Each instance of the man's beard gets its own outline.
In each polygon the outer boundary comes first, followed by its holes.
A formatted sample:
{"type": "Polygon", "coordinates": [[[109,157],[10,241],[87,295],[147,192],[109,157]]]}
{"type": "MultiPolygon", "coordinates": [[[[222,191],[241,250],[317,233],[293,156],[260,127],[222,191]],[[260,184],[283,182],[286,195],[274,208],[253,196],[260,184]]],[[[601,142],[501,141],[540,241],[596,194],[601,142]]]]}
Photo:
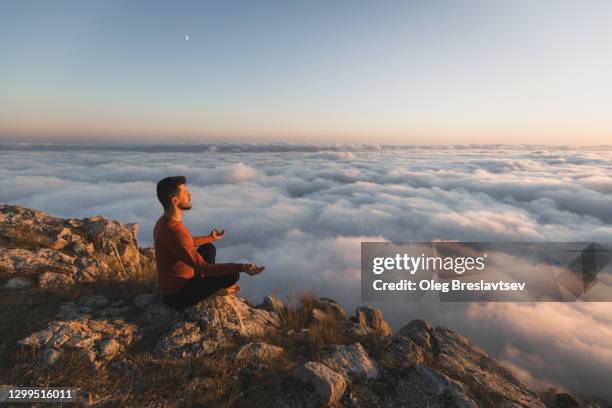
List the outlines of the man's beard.
{"type": "Polygon", "coordinates": [[[180,206],[179,208],[182,210],[190,210],[191,208],[191,203],[189,203],[185,206],[180,206]]]}

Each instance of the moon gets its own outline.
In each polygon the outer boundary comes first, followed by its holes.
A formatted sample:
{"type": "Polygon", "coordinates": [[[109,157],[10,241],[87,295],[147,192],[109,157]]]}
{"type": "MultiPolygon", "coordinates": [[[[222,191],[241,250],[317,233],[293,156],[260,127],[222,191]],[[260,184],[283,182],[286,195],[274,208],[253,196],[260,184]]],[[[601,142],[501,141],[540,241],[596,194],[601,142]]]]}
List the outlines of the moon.
{"type": "Polygon", "coordinates": [[[189,39],[189,35],[185,35],[185,40],[188,41],[189,39]]]}

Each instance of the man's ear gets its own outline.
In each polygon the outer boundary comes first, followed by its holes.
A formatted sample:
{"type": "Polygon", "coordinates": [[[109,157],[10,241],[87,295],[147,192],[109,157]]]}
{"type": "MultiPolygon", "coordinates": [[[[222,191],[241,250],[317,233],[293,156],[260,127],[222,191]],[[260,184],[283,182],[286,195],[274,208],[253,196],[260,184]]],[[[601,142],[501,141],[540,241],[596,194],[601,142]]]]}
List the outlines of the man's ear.
{"type": "Polygon", "coordinates": [[[171,197],[171,204],[174,206],[178,206],[179,201],[178,196],[177,197],[176,195],[171,197]]]}

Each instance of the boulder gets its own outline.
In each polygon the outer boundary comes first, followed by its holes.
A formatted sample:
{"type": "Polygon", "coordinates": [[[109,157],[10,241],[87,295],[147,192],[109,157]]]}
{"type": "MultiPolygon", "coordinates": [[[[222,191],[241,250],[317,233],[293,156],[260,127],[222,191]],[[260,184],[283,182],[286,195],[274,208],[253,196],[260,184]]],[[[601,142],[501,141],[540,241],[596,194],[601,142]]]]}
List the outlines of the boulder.
{"type": "Polygon", "coordinates": [[[269,295],[264,297],[262,303],[256,307],[265,310],[278,314],[280,316],[286,312],[286,308],[283,304],[281,300],[275,295],[269,295]]]}
{"type": "Polygon", "coordinates": [[[292,376],[298,380],[312,385],[315,391],[320,398],[322,405],[328,405],[337,403],[342,398],[347,386],[344,376],[332,370],[325,365],[321,363],[311,361],[299,366],[292,371],[292,376]]]}
{"type": "Polygon", "coordinates": [[[15,278],[11,278],[3,284],[2,289],[7,290],[17,290],[25,288],[30,286],[31,284],[32,283],[28,280],[23,278],[17,277],[13,277],[15,278]]]}
{"type": "Polygon", "coordinates": [[[339,319],[347,319],[348,315],[344,308],[340,304],[334,300],[326,297],[323,297],[316,299],[314,303],[314,307],[323,311],[339,319]]]}
{"type": "Polygon", "coordinates": [[[54,365],[65,352],[76,352],[91,364],[92,368],[98,368],[103,364],[111,360],[126,349],[133,342],[137,330],[136,326],[121,320],[91,320],[87,318],[73,320],[58,320],[50,322],[45,329],[38,331],[19,341],[18,345],[27,348],[41,349],[39,361],[46,365],[54,365]]]}
{"type": "Polygon", "coordinates": [[[110,259],[115,260],[124,276],[136,273],[140,270],[140,253],[137,243],[137,237],[138,225],[133,223],[124,225],[117,221],[107,219],[102,216],[94,216],[96,217],[86,218],[81,221],[79,227],[89,241],[93,243],[96,250],[104,254],[110,259]]]}
{"type": "Polygon", "coordinates": [[[409,338],[410,339],[420,346],[428,350],[432,350],[433,329],[429,323],[423,320],[415,319],[417,320],[413,320],[399,330],[398,329],[397,335],[409,338]]]}
{"type": "Polygon", "coordinates": [[[99,216],[82,219],[66,219],[50,216],[44,212],[28,209],[20,206],[0,205],[0,245],[0,269],[10,273],[36,274],[44,272],[64,273],[77,282],[92,280],[110,271],[119,278],[127,277],[138,272],[142,268],[136,234],[138,230],[137,224],[125,224],[99,216]]]}
{"type": "Polygon", "coordinates": [[[212,296],[185,310],[187,316],[190,320],[199,322],[201,328],[211,335],[219,335],[219,337],[228,339],[236,337],[247,338],[263,335],[267,331],[273,329],[278,328],[280,323],[278,315],[274,313],[252,307],[243,299],[234,295],[228,296],[212,296]]]}
{"type": "Polygon", "coordinates": [[[39,287],[46,289],[66,289],[73,285],[75,281],[71,275],[63,273],[51,272],[45,272],[39,275],[38,283],[39,287]]]}
{"type": "Polygon", "coordinates": [[[83,318],[110,317],[122,319],[127,315],[133,313],[133,307],[127,305],[116,307],[117,301],[112,304],[103,296],[94,294],[83,297],[75,301],[71,301],[62,303],[56,316],[57,319],[67,320],[83,318]]]}
{"type": "Polygon", "coordinates": [[[366,330],[383,336],[387,336],[391,333],[391,329],[387,322],[384,320],[382,312],[379,309],[367,306],[363,306],[356,309],[356,313],[355,320],[357,324],[366,330]]]}
{"type": "Polygon", "coordinates": [[[279,317],[274,313],[252,307],[242,299],[234,295],[229,296],[212,296],[185,310],[184,315],[184,321],[178,323],[159,340],[155,350],[158,355],[185,356],[198,356],[213,352],[220,347],[230,344],[236,340],[262,336],[266,331],[276,329],[279,325],[279,317]]]}
{"type": "Polygon", "coordinates": [[[162,356],[185,357],[190,356],[195,357],[207,354],[215,350],[218,346],[217,342],[203,342],[200,326],[195,322],[186,322],[182,321],[175,324],[159,341],[156,346],[155,351],[157,355],[162,356]]]}
{"type": "Polygon", "coordinates": [[[153,292],[139,295],[134,298],[133,302],[136,307],[142,311],[139,317],[142,323],[161,322],[168,321],[179,317],[182,312],[168,306],[163,302],[162,295],[158,292],[153,292]]]}
{"type": "Polygon", "coordinates": [[[58,240],[58,235],[62,233],[64,220],[60,218],[50,216],[44,212],[34,210],[20,206],[0,204],[0,244],[7,247],[11,247],[16,246],[30,249],[41,247],[50,247],[54,242],[58,240]]]}
{"type": "Polygon", "coordinates": [[[348,379],[355,377],[364,377],[370,379],[378,378],[380,374],[380,369],[375,361],[371,360],[367,352],[359,342],[348,346],[342,345],[330,345],[323,353],[323,357],[321,362],[333,370],[342,374],[348,379]]]}
{"type": "Polygon", "coordinates": [[[433,360],[433,355],[430,349],[422,347],[409,338],[404,337],[396,334],[397,335],[390,336],[385,340],[384,347],[388,357],[392,362],[394,366],[402,368],[410,368],[416,364],[425,364],[433,360]]]}
{"type": "Polygon", "coordinates": [[[277,358],[284,353],[284,348],[272,345],[271,345],[261,341],[257,341],[248,343],[241,347],[236,356],[236,362],[246,366],[260,366],[277,358]]]}

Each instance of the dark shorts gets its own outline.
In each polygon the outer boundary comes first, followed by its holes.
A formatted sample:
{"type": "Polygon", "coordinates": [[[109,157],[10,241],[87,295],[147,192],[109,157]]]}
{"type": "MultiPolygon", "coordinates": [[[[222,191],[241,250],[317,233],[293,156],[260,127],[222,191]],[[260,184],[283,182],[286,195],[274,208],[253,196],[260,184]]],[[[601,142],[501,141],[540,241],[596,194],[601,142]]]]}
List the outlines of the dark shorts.
{"type": "MultiPolygon", "coordinates": [[[[202,277],[197,271],[193,278],[187,282],[185,286],[177,292],[171,295],[163,295],[164,302],[170,307],[181,310],[198,303],[203,299],[211,295],[220,289],[229,287],[235,284],[239,280],[240,274],[236,273],[219,277],[202,277]]],[[[216,256],[216,249],[212,243],[200,245],[197,249],[207,263],[214,264],[216,256]]]]}

